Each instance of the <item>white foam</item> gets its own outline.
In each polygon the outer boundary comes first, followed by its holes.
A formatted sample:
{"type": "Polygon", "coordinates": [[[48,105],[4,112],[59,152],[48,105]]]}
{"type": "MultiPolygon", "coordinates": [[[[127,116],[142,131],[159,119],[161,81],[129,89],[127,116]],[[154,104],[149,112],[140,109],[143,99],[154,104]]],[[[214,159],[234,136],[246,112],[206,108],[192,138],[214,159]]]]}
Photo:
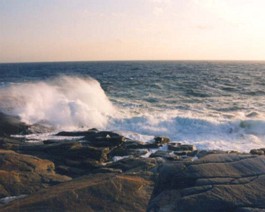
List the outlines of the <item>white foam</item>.
{"type": "Polygon", "coordinates": [[[5,197],[0,199],[0,203],[5,204],[6,204],[17,199],[20,199],[25,197],[28,195],[20,195],[18,196],[11,196],[5,197]]]}
{"type": "MultiPolygon", "coordinates": [[[[254,148],[260,148],[265,146],[265,123],[264,114],[261,110],[247,111],[221,112],[208,110],[202,106],[198,108],[191,104],[188,110],[170,110],[163,108],[156,107],[152,104],[146,105],[141,100],[119,99],[115,99],[118,105],[114,107],[99,84],[95,79],[80,77],[61,76],[53,80],[15,84],[11,84],[0,89],[0,111],[15,115],[19,115],[24,121],[30,124],[47,122],[55,127],[55,130],[80,129],[95,128],[111,130],[120,132],[130,139],[150,142],[154,136],[167,136],[174,142],[186,143],[195,145],[200,149],[210,149],[237,150],[242,152],[246,152],[254,148]],[[136,105],[144,105],[140,107],[136,105]]],[[[38,136],[31,140],[41,140],[38,136]]]]}
{"type": "Polygon", "coordinates": [[[115,156],[112,158],[114,162],[116,162],[123,159],[129,158],[131,156],[115,156]]]}
{"type": "Polygon", "coordinates": [[[172,142],[178,142],[182,143],[193,144],[200,149],[211,149],[232,150],[236,150],[242,152],[247,152],[251,149],[256,148],[261,148],[265,146],[265,121],[261,119],[254,119],[241,115],[243,114],[238,115],[234,114],[233,119],[228,119],[221,116],[217,119],[216,117],[209,117],[192,113],[190,112],[183,114],[164,111],[161,113],[154,113],[146,114],[143,116],[134,116],[116,120],[112,122],[111,129],[119,129],[126,137],[148,142],[155,136],[166,136],[170,138],[172,142]]]}
{"type": "Polygon", "coordinates": [[[33,82],[29,83],[14,84],[0,90],[0,110],[6,113],[14,115],[19,115],[24,122],[32,124],[44,121],[47,121],[58,128],[65,128],[91,127],[104,128],[108,122],[109,117],[115,114],[115,109],[105,94],[99,83],[95,80],[91,78],[83,78],[66,76],[62,76],[55,79],[48,81],[33,82]]]}

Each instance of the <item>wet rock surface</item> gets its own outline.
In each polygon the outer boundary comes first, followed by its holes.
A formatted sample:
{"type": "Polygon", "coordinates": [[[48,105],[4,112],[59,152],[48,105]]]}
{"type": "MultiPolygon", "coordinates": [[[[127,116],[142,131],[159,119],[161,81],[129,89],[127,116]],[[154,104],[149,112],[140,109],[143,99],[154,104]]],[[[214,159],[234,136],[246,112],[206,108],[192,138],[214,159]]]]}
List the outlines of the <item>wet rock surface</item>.
{"type": "Polygon", "coordinates": [[[57,133],[52,139],[37,143],[27,143],[25,138],[13,138],[11,134],[26,134],[32,132],[42,132],[50,129],[41,129],[41,126],[27,126],[16,117],[7,116],[0,114],[0,205],[0,211],[73,211],[77,209],[81,211],[228,211],[265,211],[265,162],[264,149],[251,150],[249,154],[216,150],[198,150],[192,145],[177,143],[171,143],[167,137],[156,137],[148,143],[129,139],[117,133],[108,131],[100,131],[93,129],[82,131],[57,133]],[[74,139],[65,139],[72,136],[74,139]]]}

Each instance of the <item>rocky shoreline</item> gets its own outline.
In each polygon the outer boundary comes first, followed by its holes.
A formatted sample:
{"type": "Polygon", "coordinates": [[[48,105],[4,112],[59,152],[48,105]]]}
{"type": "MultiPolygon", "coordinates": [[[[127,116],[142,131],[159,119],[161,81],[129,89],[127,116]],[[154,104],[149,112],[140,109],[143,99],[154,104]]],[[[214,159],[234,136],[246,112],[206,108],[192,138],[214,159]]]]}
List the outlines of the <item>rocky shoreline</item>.
{"type": "Polygon", "coordinates": [[[72,211],[76,210],[81,211],[238,211],[265,211],[265,149],[252,150],[248,153],[198,150],[192,145],[171,143],[169,139],[164,137],[154,137],[153,141],[146,143],[140,141],[132,140],[114,132],[93,129],[77,132],[61,132],[55,135],[59,138],[38,143],[28,143],[22,138],[11,137],[12,134],[30,134],[33,128],[38,131],[41,126],[29,126],[21,122],[19,118],[0,114],[0,211],[72,211]],[[76,139],[68,140],[59,139],[61,136],[66,137],[76,136],[76,139]]]}

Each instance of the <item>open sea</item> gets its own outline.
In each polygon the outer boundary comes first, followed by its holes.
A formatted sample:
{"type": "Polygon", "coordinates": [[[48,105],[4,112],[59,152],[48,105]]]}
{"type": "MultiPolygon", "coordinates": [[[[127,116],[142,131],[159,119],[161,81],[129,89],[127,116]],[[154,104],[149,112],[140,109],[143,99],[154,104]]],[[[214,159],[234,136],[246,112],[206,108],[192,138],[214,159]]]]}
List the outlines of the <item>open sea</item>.
{"type": "MultiPolygon", "coordinates": [[[[54,132],[62,130],[76,130],[92,128],[117,131],[130,138],[148,141],[157,135],[169,137],[174,142],[193,144],[199,149],[211,149],[234,150],[247,152],[251,149],[265,147],[265,62],[196,62],[174,61],[162,62],[158,61],[152,62],[138,62],[69,62],[45,63],[0,64],[0,111],[9,114],[20,116],[23,121],[29,124],[40,124],[51,127],[54,132]]],[[[36,140],[46,137],[48,133],[34,135],[36,140]]]]}

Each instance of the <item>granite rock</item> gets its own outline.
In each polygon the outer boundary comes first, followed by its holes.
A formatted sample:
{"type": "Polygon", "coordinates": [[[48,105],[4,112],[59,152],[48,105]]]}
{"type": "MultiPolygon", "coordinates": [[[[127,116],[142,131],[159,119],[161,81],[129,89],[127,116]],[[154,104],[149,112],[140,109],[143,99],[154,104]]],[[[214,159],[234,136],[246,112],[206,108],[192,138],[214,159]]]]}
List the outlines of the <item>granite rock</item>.
{"type": "Polygon", "coordinates": [[[152,197],[149,203],[148,211],[236,211],[240,211],[244,207],[263,209],[265,208],[265,156],[260,156],[233,154],[208,154],[203,157],[193,162],[168,162],[162,165],[159,169],[159,175],[153,193],[152,197]]]}

